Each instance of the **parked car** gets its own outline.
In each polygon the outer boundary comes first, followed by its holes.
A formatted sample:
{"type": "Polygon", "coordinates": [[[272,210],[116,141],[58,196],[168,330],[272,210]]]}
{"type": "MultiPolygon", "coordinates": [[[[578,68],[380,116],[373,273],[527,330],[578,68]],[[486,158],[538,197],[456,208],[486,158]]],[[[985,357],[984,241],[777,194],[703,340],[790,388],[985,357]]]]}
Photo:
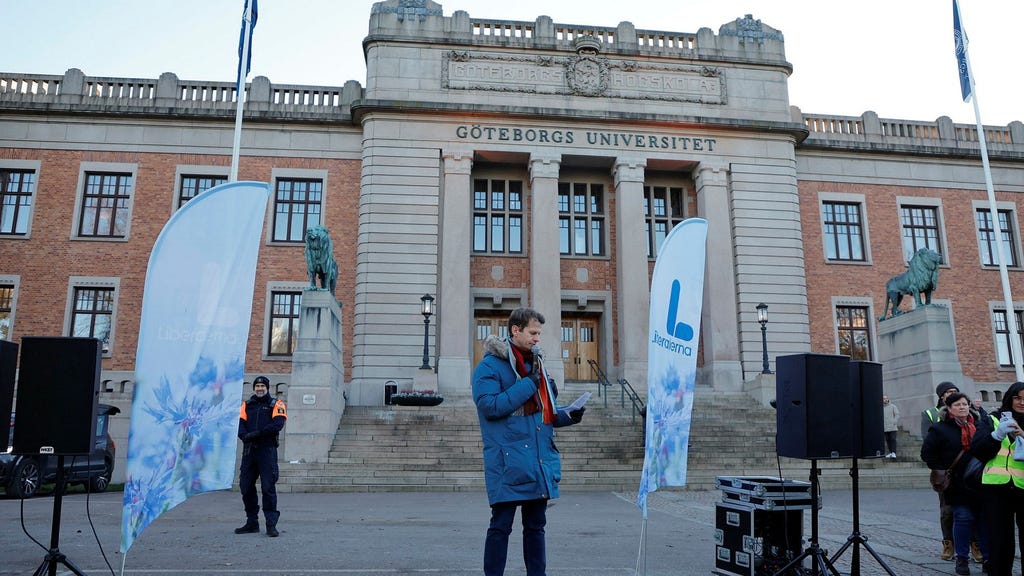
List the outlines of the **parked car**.
{"type": "MultiPolygon", "coordinates": [[[[119,413],[120,409],[114,406],[99,403],[97,413],[97,421],[95,442],[92,452],[89,456],[64,456],[64,477],[67,485],[82,484],[88,483],[88,489],[93,492],[103,492],[107,490],[113,474],[116,450],[116,446],[108,430],[109,416],[119,413]]],[[[57,473],[57,455],[12,455],[12,447],[8,447],[6,453],[0,453],[0,484],[4,489],[8,497],[27,498],[33,497],[42,485],[55,482],[57,473]]],[[[10,426],[14,427],[15,415],[12,413],[10,426]]]]}

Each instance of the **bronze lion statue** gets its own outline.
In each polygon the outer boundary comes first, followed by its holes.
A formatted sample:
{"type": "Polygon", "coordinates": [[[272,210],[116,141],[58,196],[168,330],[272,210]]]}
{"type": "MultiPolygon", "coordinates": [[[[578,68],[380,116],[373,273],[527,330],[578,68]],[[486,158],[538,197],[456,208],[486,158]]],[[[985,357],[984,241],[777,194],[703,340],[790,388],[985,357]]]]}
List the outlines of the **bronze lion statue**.
{"type": "Polygon", "coordinates": [[[338,273],[337,264],[333,252],[333,244],[327,229],[320,224],[307,229],[304,236],[305,242],[305,247],[304,251],[311,288],[317,289],[317,278],[319,278],[321,285],[319,289],[329,290],[333,297],[335,293],[338,273]]]}
{"type": "Polygon", "coordinates": [[[899,305],[905,295],[913,295],[916,307],[922,306],[921,294],[924,294],[924,305],[930,305],[932,292],[936,289],[939,275],[939,267],[942,262],[942,254],[927,248],[921,248],[914,254],[909,263],[907,271],[891,278],[886,284],[886,299],[882,315],[878,321],[886,319],[891,308],[892,316],[900,315],[899,305]]]}

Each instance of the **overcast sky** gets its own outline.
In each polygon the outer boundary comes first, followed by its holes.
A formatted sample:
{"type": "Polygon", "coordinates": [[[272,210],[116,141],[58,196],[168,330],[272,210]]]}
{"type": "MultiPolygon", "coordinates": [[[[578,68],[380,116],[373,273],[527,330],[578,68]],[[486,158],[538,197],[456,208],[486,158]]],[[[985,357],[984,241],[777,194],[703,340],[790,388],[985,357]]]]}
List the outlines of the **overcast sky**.
{"type": "MultiPolygon", "coordinates": [[[[639,29],[693,33],[705,26],[716,32],[721,25],[747,14],[784,33],[787,59],[795,68],[790,80],[790,103],[809,113],[856,116],[871,109],[884,118],[932,121],[944,115],[960,123],[975,123],[974,107],[960,98],[952,34],[952,0],[861,0],[857,2],[772,0],[516,0],[507,3],[490,0],[448,0],[441,3],[446,16],[463,9],[473,18],[532,21],[545,14],[558,23],[611,27],[628,20],[639,29]]],[[[184,80],[233,80],[237,63],[237,41],[243,0],[0,0],[0,73],[63,74],[68,68],[79,68],[88,76],[156,78],[163,72],[173,72],[184,80]]],[[[255,33],[251,77],[262,74],[274,83],[339,86],[349,79],[366,84],[361,42],[367,33],[372,0],[259,0],[260,14],[255,33]]],[[[1024,12],[1023,0],[961,0],[961,6],[983,123],[1000,126],[1024,118],[1024,75],[1020,67],[1024,45],[1019,38],[1024,12]]]]}

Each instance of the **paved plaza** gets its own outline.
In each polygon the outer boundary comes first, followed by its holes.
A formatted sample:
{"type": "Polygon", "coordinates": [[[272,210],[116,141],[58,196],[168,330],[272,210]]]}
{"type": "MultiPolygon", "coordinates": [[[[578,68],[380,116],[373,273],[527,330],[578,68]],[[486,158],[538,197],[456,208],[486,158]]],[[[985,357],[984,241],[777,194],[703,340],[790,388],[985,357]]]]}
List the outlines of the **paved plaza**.
{"type": "MultiPolygon", "coordinates": [[[[128,554],[124,575],[201,575],[264,574],[306,576],[353,575],[481,575],[482,546],[489,513],[484,493],[390,493],[280,494],[281,537],[273,539],[261,534],[235,535],[232,530],[245,521],[238,492],[216,492],[193,497],[156,521],[143,532],[128,554]]],[[[635,573],[643,520],[631,494],[604,492],[568,492],[551,505],[547,533],[550,576],[627,576],[635,573]]],[[[939,560],[936,495],[928,489],[860,491],[861,529],[872,547],[899,576],[953,574],[953,563],[939,560]]],[[[646,553],[646,574],[653,576],[711,574],[714,564],[715,507],[720,491],[660,491],[650,495],[646,553]]],[[[110,574],[90,525],[90,518],[115,575],[122,573],[119,546],[121,493],[93,494],[87,507],[84,493],[65,496],[60,549],[80,570],[91,576],[110,574]]],[[[3,498],[0,502],[0,575],[29,574],[40,564],[46,552],[21,531],[21,501],[3,498]]],[[[851,492],[831,491],[823,493],[824,505],[818,518],[821,546],[833,554],[851,534],[851,492]]],[[[48,547],[53,498],[45,495],[24,502],[24,525],[35,539],[48,547]]],[[[513,533],[507,575],[524,575],[518,537],[513,533]]],[[[884,574],[872,557],[861,551],[861,575],[884,574]]],[[[841,573],[850,574],[851,550],[836,561],[841,573]]],[[[972,564],[972,573],[981,575],[980,566],[972,564]]],[[[809,511],[804,513],[804,525],[809,525],[809,511]]]]}

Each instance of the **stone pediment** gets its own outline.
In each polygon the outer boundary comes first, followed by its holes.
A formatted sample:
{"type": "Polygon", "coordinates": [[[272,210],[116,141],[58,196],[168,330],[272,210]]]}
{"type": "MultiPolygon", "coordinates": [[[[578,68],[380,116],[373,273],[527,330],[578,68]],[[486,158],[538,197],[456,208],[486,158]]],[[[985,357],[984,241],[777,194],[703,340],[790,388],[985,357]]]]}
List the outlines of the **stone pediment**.
{"type": "Polygon", "coordinates": [[[584,42],[576,54],[569,56],[543,55],[531,56],[472,50],[449,50],[444,56],[441,73],[442,88],[450,90],[490,91],[498,92],[580,96],[697,103],[723,105],[727,103],[727,90],[724,69],[719,67],[676,64],[653,64],[627,59],[609,58],[593,50],[584,42]]]}

